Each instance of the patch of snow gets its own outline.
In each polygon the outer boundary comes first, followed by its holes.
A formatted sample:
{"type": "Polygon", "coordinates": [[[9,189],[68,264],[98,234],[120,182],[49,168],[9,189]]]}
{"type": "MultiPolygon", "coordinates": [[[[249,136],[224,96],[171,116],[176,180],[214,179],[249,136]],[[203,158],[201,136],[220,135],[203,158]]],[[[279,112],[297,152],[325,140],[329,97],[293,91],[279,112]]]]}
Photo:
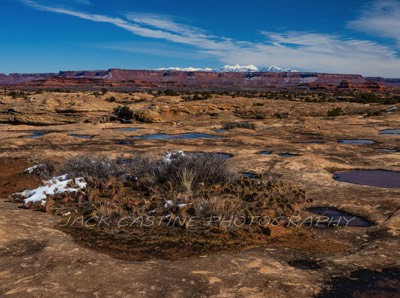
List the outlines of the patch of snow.
{"type": "Polygon", "coordinates": [[[186,155],[183,150],[179,150],[175,152],[170,152],[163,157],[163,162],[168,163],[169,163],[173,160],[177,159],[181,157],[186,156],[186,155]]]}
{"type": "Polygon", "coordinates": [[[44,182],[42,186],[32,190],[26,190],[22,192],[13,194],[13,197],[16,198],[22,199],[25,204],[30,202],[35,203],[40,203],[45,204],[47,197],[53,195],[68,192],[75,192],[86,187],[87,184],[83,177],[71,179],[68,179],[68,175],[61,175],[63,176],[56,177],[44,182]]]}
{"type": "Polygon", "coordinates": [[[43,164],[39,164],[28,168],[23,171],[24,174],[31,174],[35,172],[36,170],[40,170],[44,168],[47,165],[43,164]]]}
{"type": "Polygon", "coordinates": [[[171,205],[171,207],[174,206],[178,206],[179,208],[183,208],[189,204],[180,203],[182,204],[176,204],[171,200],[167,200],[164,206],[165,208],[169,208],[171,205]]]}
{"type": "Polygon", "coordinates": [[[315,77],[307,77],[305,78],[301,78],[300,82],[298,83],[312,83],[316,81],[318,79],[315,77]]]}
{"type": "Polygon", "coordinates": [[[170,206],[174,206],[174,202],[171,200],[167,200],[165,205],[163,206],[166,208],[168,208],[170,206]]]}

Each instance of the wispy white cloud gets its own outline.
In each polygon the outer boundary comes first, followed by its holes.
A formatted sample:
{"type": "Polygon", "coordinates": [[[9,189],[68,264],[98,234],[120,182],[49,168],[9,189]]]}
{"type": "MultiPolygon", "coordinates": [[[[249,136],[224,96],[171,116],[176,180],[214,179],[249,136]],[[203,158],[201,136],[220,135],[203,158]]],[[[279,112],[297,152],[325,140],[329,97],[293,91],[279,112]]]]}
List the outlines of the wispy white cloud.
{"type": "Polygon", "coordinates": [[[394,39],[397,43],[397,47],[400,48],[400,1],[396,0],[380,0],[369,3],[368,7],[363,10],[360,16],[357,20],[351,21],[347,24],[349,28],[358,30],[363,32],[388,38],[394,39]]]}
{"type": "MultiPolygon", "coordinates": [[[[282,33],[272,32],[260,32],[265,38],[264,42],[254,42],[238,40],[213,35],[199,28],[176,22],[170,17],[151,14],[144,14],[130,13],[123,17],[113,17],[95,14],[59,7],[40,4],[33,0],[22,0],[35,9],[68,15],[95,22],[108,23],[128,31],[136,35],[153,39],[163,40],[177,44],[189,46],[195,53],[215,58],[224,63],[231,64],[252,64],[263,66],[272,64],[293,67],[301,70],[327,72],[358,73],[368,75],[399,76],[400,60],[395,51],[391,47],[378,44],[368,40],[348,39],[336,35],[291,31],[282,33]]],[[[107,45],[108,48],[114,48],[130,50],[126,47],[107,45]]],[[[384,2],[393,2],[393,0],[380,0],[384,2]]],[[[160,52],[155,50],[154,55],[160,52]]]]}

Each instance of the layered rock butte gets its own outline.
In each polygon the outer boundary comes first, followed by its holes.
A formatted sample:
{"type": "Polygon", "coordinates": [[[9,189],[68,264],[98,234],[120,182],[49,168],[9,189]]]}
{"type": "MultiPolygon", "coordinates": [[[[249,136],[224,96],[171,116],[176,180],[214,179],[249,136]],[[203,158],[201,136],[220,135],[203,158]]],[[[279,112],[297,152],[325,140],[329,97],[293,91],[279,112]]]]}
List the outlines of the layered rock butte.
{"type": "Polygon", "coordinates": [[[400,88],[400,79],[388,79],[380,77],[363,77],[362,75],[350,74],[311,73],[297,72],[293,73],[285,72],[280,73],[264,72],[247,72],[243,73],[221,72],[196,72],[178,71],[110,69],[108,70],[86,71],[62,71],[58,73],[24,74],[13,73],[8,75],[0,74],[0,86],[14,88],[40,88],[47,89],[65,87],[88,89],[98,87],[121,88],[163,88],[209,90],[229,90],[246,89],[251,90],[274,89],[304,89],[315,90],[344,89],[377,90],[389,88],[400,88]]]}

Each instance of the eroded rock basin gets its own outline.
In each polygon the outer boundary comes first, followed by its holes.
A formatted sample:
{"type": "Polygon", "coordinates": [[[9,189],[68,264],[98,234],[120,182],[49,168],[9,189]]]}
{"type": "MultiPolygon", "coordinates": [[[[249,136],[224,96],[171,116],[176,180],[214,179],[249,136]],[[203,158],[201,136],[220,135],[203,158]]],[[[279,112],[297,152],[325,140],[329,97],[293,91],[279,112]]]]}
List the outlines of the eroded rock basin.
{"type": "Polygon", "coordinates": [[[318,215],[321,215],[321,217],[313,220],[311,225],[317,228],[327,228],[339,226],[340,227],[370,227],[374,225],[372,222],[364,218],[347,212],[336,208],[330,207],[314,207],[307,209],[311,212],[318,215]]]}
{"type": "Polygon", "coordinates": [[[331,282],[331,288],[324,291],[317,296],[318,298],[343,297],[400,297],[400,270],[396,268],[387,268],[380,271],[362,270],[355,271],[348,277],[340,277],[334,278],[331,282]]]}
{"type": "Polygon", "coordinates": [[[372,140],[360,139],[343,139],[338,141],[340,144],[344,144],[353,145],[351,144],[358,145],[364,145],[375,144],[376,142],[372,140]]]}
{"type": "Polygon", "coordinates": [[[355,184],[370,186],[385,188],[400,188],[400,172],[389,171],[383,170],[355,170],[351,171],[335,172],[335,179],[339,181],[344,182],[355,184]]]}
{"type": "Polygon", "coordinates": [[[387,135],[393,135],[400,136],[400,129],[388,129],[380,131],[380,134],[387,135]]]}
{"type": "Polygon", "coordinates": [[[177,135],[169,134],[152,134],[134,137],[135,139],[150,140],[173,140],[194,139],[214,139],[221,138],[221,136],[217,135],[204,134],[200,133],[185,133],[181,134],[175,134],[177,135]]]}

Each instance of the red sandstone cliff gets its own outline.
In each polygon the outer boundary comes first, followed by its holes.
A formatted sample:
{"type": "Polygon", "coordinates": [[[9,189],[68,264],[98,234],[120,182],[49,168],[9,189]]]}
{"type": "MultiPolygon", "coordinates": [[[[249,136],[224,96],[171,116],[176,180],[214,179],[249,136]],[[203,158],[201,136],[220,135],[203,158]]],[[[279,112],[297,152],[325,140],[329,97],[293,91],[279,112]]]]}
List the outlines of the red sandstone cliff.
{"type": "Polygon", "coordinates": [[[377,78],[377,80],[366,79],[360,75],[344,74],[312,73],[303,73],[299,72],[291,73],[250,72],[246,73],[218,72],[194,72],[172,71],[138,70],[110,69],[111,70],[83,71],[63,71],[56,74],[52,73],[40,74],[14,74],[6,75],[0,74],[0,85],[17,85],[22,87],[26,85],[34,87],[35,85],[45,87],[67,87],[79,86],[83,87],[100,86],[129,87],[144,87],[210,89],[245,89],[290,88],[323,89],[354,89],[379,90],[382,86],[395,87],[400,87],[400,79],[389,79],[377,78]]]}

